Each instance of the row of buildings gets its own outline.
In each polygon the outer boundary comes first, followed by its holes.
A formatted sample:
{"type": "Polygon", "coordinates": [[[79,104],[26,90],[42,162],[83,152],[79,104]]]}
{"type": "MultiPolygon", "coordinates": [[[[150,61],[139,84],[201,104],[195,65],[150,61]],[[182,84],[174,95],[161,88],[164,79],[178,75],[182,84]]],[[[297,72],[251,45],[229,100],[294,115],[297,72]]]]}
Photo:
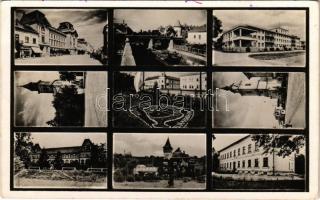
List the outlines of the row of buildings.
{"type": "Polygon", "coordinates": [[[149,77],[144,80],[144,89],[152,89],[155,85],[155,83],[159,89],[160,87],[160,90],[167,90],[173,92],[175,91],[173,90],[194,91],[205,91],[207,87],[206,82],[207,77],[205,73],[197,74],[192,74],[179,77],[169,76],[164,73],[161,73],[161,75],[149,77]]]}
{"type": "Polygon", "coordinates": [[[265,174],[269,175],[280,174],[291,174],[295,173],[295,153],[293,153],[288,156],[284,157],[277,155],[277,149],[274,149],[273,153],[269,154],[265,154],[263,147],[259,147],[258,143],[252,139],[251,135],[248,135],[230,144],[219,151],[219,170],[223,172],[247,173],[250,174],[265,174]]]}
{"type": "Polygon", "coordinates": [[[239,25],[225,32],[221,35],[222,41],[222,50],[232,52],[248,52],[271,51],[296,50],[300,50],[305,49],[305,41],[301,41],[299,37],[294,35],[291,35],[288,30],[281,27],[270,29],[259,28],[259,27],[248,25],[239,25]]]}
{"type": "Polygon", "coordinates": [[[68,54],[76,54],[91,53],[93,49],[92,45],[87,42],[84,38],[79,38],[79,36],[73,25],[69,22],[61,22],[57,28],[53,27],[49,21],[46,17],[41,11],[37,10],[27,13],[21,10],[15,10],[15,32],[14,30],[15,37],[15,57],[18,58],[32,57],[47,56],[59,55],[68,54]]]}

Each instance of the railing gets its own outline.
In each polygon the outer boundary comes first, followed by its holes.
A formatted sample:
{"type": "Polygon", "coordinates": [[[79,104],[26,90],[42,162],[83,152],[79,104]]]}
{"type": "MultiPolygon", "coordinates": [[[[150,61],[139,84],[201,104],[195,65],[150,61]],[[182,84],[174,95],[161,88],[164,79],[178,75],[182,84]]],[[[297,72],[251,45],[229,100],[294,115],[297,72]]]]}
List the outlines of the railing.
{"type": "Polygon", "coordinates": [[[195,48],[190,46],[180,45],[174,45],[174,49],[175,49],[187,52],[192,53],[196,55],[203,56],[201,57],[206,57],[206,50],[195,48]]]}

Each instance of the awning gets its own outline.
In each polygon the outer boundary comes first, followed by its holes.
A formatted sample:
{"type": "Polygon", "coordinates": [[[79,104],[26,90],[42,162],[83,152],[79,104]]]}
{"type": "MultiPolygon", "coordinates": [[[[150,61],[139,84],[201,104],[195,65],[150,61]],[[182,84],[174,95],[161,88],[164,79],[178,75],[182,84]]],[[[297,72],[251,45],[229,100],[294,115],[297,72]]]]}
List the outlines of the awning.
{"type": "Polygon", "coordinates": [[[31,47],[32,51],[35,53],[42,53],[42,50],[38,47],[31,47]]]}

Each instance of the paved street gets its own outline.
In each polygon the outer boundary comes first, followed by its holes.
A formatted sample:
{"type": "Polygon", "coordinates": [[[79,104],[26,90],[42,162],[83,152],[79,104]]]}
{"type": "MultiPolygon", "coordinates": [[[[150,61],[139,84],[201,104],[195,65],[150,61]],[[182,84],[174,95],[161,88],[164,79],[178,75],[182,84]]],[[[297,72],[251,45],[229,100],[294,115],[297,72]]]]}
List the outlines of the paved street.
{"type": "Polygon", "coordinates": [[[107,105],[107,73],[105,72],[88,72],[86,76],[85,89],[85,126],[88,127],[106,127],[107,125],[107,113],[106,109],[107,105]]]}
{"type": "Polygon", "coordinates": [[[15,59],[15,64],[18,65],[51,65],[55,64],[68,65],[102,65],[99,61],[93,58],[90,58],[90,55],[86,54],[82,55],[67,55],[59,56],[41,57],[27,58],[19,59],[15,59]]]}
{"type": "Polygon", "coordinates": [[[256,59],[248,56],[250,55],[261,54],[273,54],[271,53],[277,54],[288,53],[286,52],[268,52],[246,53],[234,53],[217,51],[213,50],[212,56],[213,56],[212,60],[212,64],[216,66],[270,66],[274,66],[281,67],[285,66],[296,67],[300,67],[305,65],[305,53],[300,53],[302,54],[290,57],[289,57],[277,59],[272,59],[268,60],[256,59]]]}

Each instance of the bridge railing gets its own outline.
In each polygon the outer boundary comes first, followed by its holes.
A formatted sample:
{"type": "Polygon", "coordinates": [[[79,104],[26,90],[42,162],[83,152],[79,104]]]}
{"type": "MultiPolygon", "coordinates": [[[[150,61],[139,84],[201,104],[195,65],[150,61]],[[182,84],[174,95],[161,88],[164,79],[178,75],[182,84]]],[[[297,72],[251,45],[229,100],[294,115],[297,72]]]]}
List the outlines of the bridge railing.
{"type": "Polygon", "coordinates": [[[182,45],[178,45],[174,44],[174,49],[175,49],[187,52],[192,53],[196,55],[203,56],[201,57],[206,57],[206,50],[202,49],[195,48],[190,46],[182,45]]]}

